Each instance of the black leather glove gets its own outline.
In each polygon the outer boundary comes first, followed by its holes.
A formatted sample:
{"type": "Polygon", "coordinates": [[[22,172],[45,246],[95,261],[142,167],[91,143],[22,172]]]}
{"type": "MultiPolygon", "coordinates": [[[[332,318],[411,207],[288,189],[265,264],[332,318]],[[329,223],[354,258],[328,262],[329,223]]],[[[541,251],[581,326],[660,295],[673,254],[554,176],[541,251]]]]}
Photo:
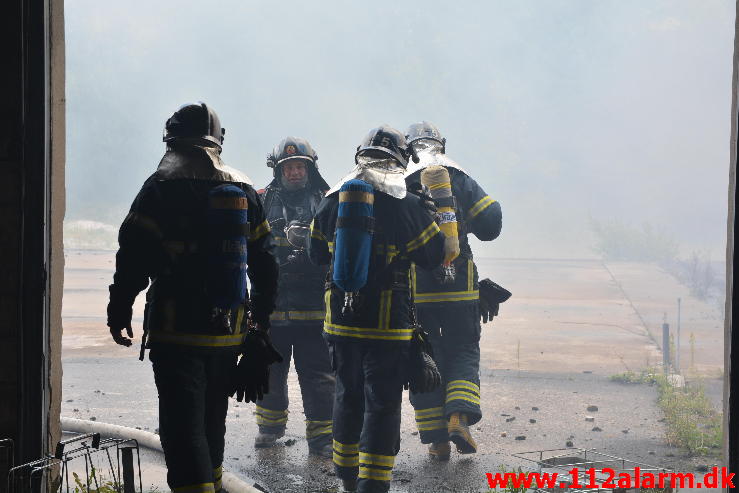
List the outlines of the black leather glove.
{"type": "Polygon", "coordinates": [[[107,308],[107,324],[110,329],[111,336],[116,343],[127,347],[132,345],[132,341],[133,333],[131,325],[132,315],[132,307],[135,297],[133,298],[115,285],[109,285],[110,299],[107,308]],[[125,328],[128,337],[123,336],[122,332],[125,328]]]}
{"type": "Polygon", "coordinates": [[[494,316],[498,316],[499,305],[510,298],[512,293],[491,280],[487,278],[479,281],[479,305],[481,322],[486,323],[493,320],[494,316]]]}
{"type": "Polygon", "coordinates": [[[437,213],[437,208],[435,203],[428,189],[418,182],[414,182],[408,186],[407,190],[420,198],[422,207],[433,213],[437,213]]]}
{"type": "Polygon", "coordinates": [[[238,363],[232,379],[231,391],[230,396],[236,395],[237,401],[254,402],[262,399],[269,390],[269,367],[272,363],[284,361],[282,357],[272,344],[267,331],[252,327],[247,332],[243,347],[242,355],[238,363]]]}
{"type": "Polygon", "coordinates": [[[414,329],[410,345],[410,349],[408,363],[407,382],[404,387],[414,393],[425,393],[435,391],[441,384],[442,378],[433,357],[433,351],[428,340],[428,334],[422,328],[417,326],[414,329]]]}

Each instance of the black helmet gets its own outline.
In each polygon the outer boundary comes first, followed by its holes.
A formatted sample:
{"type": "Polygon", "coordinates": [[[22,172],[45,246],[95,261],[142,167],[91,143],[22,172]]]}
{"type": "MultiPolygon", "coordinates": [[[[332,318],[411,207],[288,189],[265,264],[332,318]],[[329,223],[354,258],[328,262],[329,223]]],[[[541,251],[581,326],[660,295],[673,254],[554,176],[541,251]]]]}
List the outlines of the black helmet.
{"type": "Polygon", "coordinates": [[[268,167],[275,168],[284,162],[291,159],[301,159],[306,161],[316,167],[318,156],[307,140],[301,138],[291,137],[286,137],[276,145],[271,153],[267,158],[267,163],[268,167]]]}
{"type": "Polygon", "coordinates": [[[441,134],[438,128],[434,124],[424,121],[410,125],[406,132],[406,138],[409,145],[418,140],[430,140],[435,141],[442,145],[442,152],[445,152],[446,139],[441,134]]]}
{"type": "Polygon", "coordinates": [[[215,145],[220,148],[224,139],[225,129],[221,127],[221,123],[215,111],[204,103],[201,102],[196,104],[187,104],[183,105],[166,121],[163,138],[163,142],[170,142],[179,139],[190,139],[195,141],[199,141],[203,144],[211,146],[215,145]]]}
{"type": "MultiPolygon", "coordinates": [[[[370,131],[357,148],[355,156],[355,163],[360,155],[375,157],[393,157],[403,168],[407,167],[408,156],[413,152],[409,147],[403,134],[399,131],[387,125],[383,125],[370,131]]],[[[414,154],[413,157],[416,163],[418,158],[414,154]]]]}
{"type": "Polygon", "coordinates": [[[321,190],[327,190],[329,187],[318,171],[317,161],[318,157],[315,151],[307,140],[295,137],[286,137],[278,143],[267,157],[267,166],[273,169],[273,177],[279,178],[281,165],[286,161],[293,159],[305,160],[307,166],[309,179],[312,185],[321,190]]]}

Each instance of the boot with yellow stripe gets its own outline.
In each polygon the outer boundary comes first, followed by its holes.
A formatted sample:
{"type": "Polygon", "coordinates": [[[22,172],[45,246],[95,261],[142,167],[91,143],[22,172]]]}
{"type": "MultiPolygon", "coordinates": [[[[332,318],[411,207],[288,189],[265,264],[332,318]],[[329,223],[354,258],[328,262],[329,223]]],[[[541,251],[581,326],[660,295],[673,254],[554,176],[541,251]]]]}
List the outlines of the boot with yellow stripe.
{"type": "Polygon", "coordinates": [[[468,419],[466,414],[458,412],[453,412],[449,418],[447,428],[450,440],[455,444],[459,453],[464,454],[469,454],[476,453],[477,449],[477,445],[470,432],[468,424],[468,419]]]}
{"type": "Polygon", "coordinates": [[[429,447],[429,454],[431,458],[441,461],[447,461],[450,459],[451,447],[448,441],[444,442],[436,442],[432,443],[429,447]]]}

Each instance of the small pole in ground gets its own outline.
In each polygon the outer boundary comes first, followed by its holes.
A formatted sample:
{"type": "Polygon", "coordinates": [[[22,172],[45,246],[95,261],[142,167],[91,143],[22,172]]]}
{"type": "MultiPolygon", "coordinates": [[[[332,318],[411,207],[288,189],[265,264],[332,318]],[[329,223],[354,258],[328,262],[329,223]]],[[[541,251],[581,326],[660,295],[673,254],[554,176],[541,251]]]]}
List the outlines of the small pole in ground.
{"type": "Polygon", "coordinates": [[[682,298],[678,297],[677,302],[678,306],[677,317],[677,331],[676,350],[675,359],[676,373],[680,373],[680,345],[681,341],[680,337],[681,329],[681,299],[682,298]]]}
{"type": "Polygon", "coordinates": [[[670,347],[669,328],[669,324],[665,321],[662,326],[662,341],[663,363],[663,369],[665,374],[669,373],[670,361],[670,347]]]}

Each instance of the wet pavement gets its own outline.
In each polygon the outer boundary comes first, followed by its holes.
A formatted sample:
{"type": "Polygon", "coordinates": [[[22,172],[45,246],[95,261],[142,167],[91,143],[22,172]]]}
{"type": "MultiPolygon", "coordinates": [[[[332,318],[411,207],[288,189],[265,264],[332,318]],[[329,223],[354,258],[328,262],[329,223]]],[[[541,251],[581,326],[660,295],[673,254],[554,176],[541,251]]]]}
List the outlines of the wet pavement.
{"type": "MultiPolygon", "coordinates": [[[[632,305],[607,269],[598,261],[480,260],[481,277],[488,275],[515,294],[501,309],[501,316],[483,328],[481,376],[483,420],[472,428],[480,447],[476,455],[464,456],[453,453],[449,463],[432,462],[416,434],[412,408],[404,398],[401,449],[396,462],[392,492],[488,492],[485,473],[518,466],[533,466],[513,454],[534,450],[564,448],[569,440],[574,447],[593,449],[631,460],[688,472],[713,460],[688,458],[679,450],[665,444],[662,417],[656,405],[656,389],[643,385],[624,385],[609,381],[608,376],[629,369],[637,371],[660,360],[661,356],[632,305]],[[585,410],[592,405],[599,407],[595,413],[585,410]]],[[[64,391],[61,414],[155,431],[157,427],[157,400],[149,361],[138,362],[138,349],[114,346],[103,323],[108,286],[112,273],[112,253],[68,255],[63,345],[64,391]]],[[[331,461],[307,456],[301,400],[295,372],[290,372],[290,415],[286,435],[273,449],[254,450],[254,405],[232,402],[227,419],[226,469],[253,478],[265,492],[337,492],[331,461]]]]}

